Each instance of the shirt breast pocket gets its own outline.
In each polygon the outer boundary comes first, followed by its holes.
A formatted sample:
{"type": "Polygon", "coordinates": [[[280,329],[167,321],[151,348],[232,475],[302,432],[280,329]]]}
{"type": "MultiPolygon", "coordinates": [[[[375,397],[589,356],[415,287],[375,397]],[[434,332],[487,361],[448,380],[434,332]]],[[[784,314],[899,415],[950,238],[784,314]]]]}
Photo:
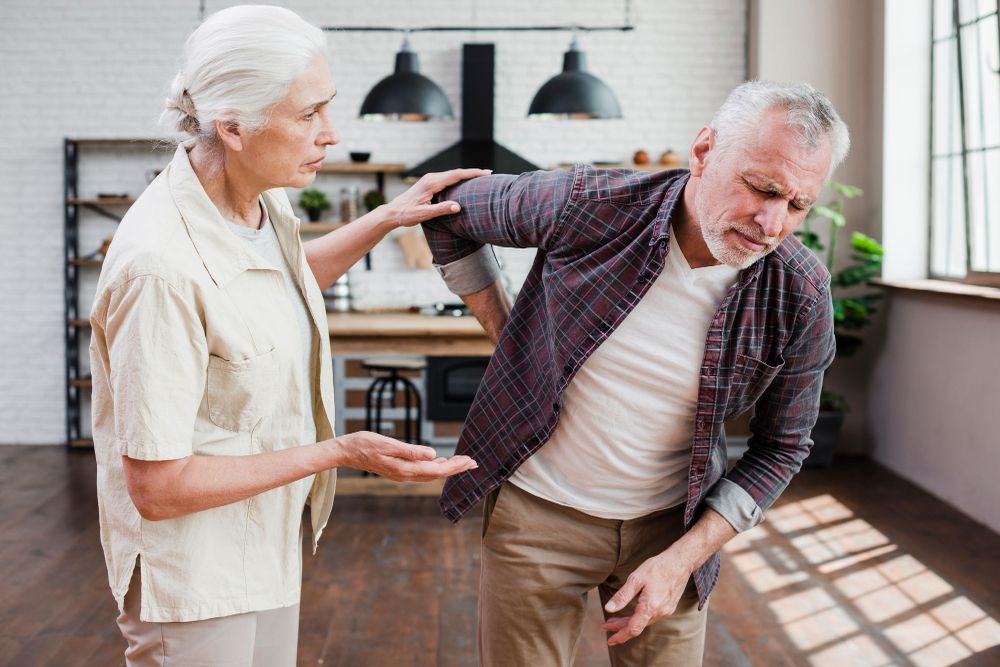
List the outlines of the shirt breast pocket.
{"type": "Polygon", "coordinates": [[[784,365],[784,360],[779,357],[774,364],[765,362],[739,353],[736,360],[730,397],[730,412],[738,414],[750,408],[758,400],[780,371],[784,365]]]}
{"type": "Polygon", "coordinates": [[[269,414],[269,407],[274,403],[268,396],[277,384],[276,352],[272,347],[268,352],[239,361],[231,361],[210,354],[207,375],[207,399],[210,419],[219,427],[232,431],[249,431],[262,419],[269,414]]]}

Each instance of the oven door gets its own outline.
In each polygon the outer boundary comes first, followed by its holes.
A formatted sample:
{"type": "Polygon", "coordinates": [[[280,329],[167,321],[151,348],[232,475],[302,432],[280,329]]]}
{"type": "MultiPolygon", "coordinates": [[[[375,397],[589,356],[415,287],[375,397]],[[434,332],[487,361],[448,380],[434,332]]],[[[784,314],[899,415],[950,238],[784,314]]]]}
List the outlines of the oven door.
{"type": "Polygon", "coordinates": [[[484,356],[473,357],[427,357],[426,411],[427,419],[431,421],[464,421],[472,404],[490,359],[484,356]]]}

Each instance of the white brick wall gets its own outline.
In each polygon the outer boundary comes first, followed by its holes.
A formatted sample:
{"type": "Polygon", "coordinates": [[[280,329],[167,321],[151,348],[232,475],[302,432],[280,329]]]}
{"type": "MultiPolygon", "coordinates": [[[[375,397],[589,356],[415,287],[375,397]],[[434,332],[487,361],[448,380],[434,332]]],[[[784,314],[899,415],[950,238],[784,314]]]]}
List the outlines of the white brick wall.
{"type": "MultiPolygon", "coordinates": [[[[0,443],[55,444],[64,439],[62,260],[62,137],[148,136],[157,133],[154,123],[184,39],[197,22],[198,2],[149,0],[4,0],[0,6],[0,197],[6,208],[0,225],[0,375],[0,443]]],[[[584,33],[579,37],[592,72],[612,85],[626,114],[624,120],[539,122],[524,117],[533,92],[559,69],[570,35],[547,33],[415,33],[411,39],[424,73],[440,84],[459,113],[461,43],[485,40],[497,44],[496,139],[541,166],[570,161],[623,160],[641,146],[655,156],[668,147],[682,150],[745,71],[745,0],[634,0],[633,13],[638,29],[630,33],[584,33]]],[[[397,33],[331,33],[328,41],[339,94],[332,109],[344,143],[328,151],[329,160],[345,159],[349,150],[370,150],[374,161],[416,163],[458,140],[459,121],[419,124],[368,124],[355,119],[365,92],[390,71],[401,39],[397,33]]],[[[605,0],[508,0],[499,4],[453,0],[342,2],[303,0],[282,3],[319,25],[461,25],[620,24],[624,4],[605,0]]],[[[130,151],[85,153],[82,163],[81,196],[107,191],[140,193],[146,169],[163,164],[165,157],[130,151]]],[[[398,284],[400,275],[428,302],[444,295],[433,274],[401,273],[401,258],[395,243],[385,243],[375,250],[376,274],[358,277],[357,283],[398,284]]],[[[100,218],[87,213],[80,249],[88,253],[112,227],[100,218]]],[[[335,195],[344,183],[370,187],[370,181],[321,175],[318,186],[335,195]]],[[[531,252],[508,256],[514,275],[525,272],[531,252]]],[[[235,3],[207,1],[210,12],[235,3]]],[[[389,180],[389,195],[403,190],[401,182],[389,180]]]]}

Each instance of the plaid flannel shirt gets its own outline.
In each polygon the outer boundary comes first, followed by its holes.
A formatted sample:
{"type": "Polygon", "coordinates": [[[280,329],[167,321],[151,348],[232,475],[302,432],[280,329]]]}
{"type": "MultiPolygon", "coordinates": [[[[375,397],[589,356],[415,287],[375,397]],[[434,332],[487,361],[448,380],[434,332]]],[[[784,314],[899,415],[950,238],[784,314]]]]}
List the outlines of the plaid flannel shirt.
{"type": "MultiPolygon", "coordinates": [[[[467,295],[491,284],[500,272],[489,245],[538,248],[534,264],[518,296],[465,423],[456,451],[474,458],[480,467],[448,479],[440,501],[443,514],[455,522],[547,441],[559,421],[561,396],[581,365],[633,309],[663,269],[673,217],[690,174],[685,169],[650,173],[578,165],[571,170],[482,177],[446,189],[437,198],[457,200],[463,211],[424,223],[424,230],[439,270],[453,292],[467,295]]],[[[829,273],[813,253],[790,235],[772,252],[743,271],[720,304],[707,334],[698,392],[684,523],[688,528],[708,505],[718,512],[739,532],[754,526],[787,485],[811,447],[810,432],[816,421],[823,374],[835,355],[829,273]],[[748,450],[728,473],[723,423],[755,405],[748,450]]],[[[716,552],[694,574],[702,606],[719,576],[720,558],[716,552]]]]}

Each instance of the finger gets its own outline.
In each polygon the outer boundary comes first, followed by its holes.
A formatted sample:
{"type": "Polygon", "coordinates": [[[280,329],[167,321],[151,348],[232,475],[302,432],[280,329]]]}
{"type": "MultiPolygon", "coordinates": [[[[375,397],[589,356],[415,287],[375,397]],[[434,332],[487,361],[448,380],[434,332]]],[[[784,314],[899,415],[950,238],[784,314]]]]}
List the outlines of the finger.
{"type": "Polygon", "coordinates": [[[605,610],[611,613],[619,611],[629,604],[642,588],[636,577],[630,576],[625,583],[605,605],[605,610]]]}
{"type": "Polygon", "coordinates": [[[408,444],[391,438],[385,437],[383,443],[385,446],[382,452],[384,454],[402,459],[414,461],[432,461],[437,457],[437,453],[435,449],[428,446],[408,444]]]}
{"type": "Polygon", "coordinates": [[[461,209],[460,205],[454,201],[449,200],[433,204],[427,204],[414,207],[410,213],[410,219],[405,224],[414,224],[418,222],[422,222],[443,215],[453,215],[459,213],[461,209]]]}
{"type": "Polygon", "coordinates": [[[467,457],[463,456],[457,456],[440,463],[434,461],[412,462],[401,462],[400,468],[415,481],[428,481],[457,474],[478,467],[476,463],[467,457]]]}
{"type": "Polygon", "coordinates": [[[467,179],[490,175],[492,174],[492,170],[487,170],[475,168],[465,168],[461,169],[455,169],[444,172],[429,174],[427,185],[430,192],[435,193],[446,187],[467,179]]]}
{"type": "Polygon", "coordinates": [[[610,632],[616,632],[627,626],[631,617],[613,617],[606,620],[600,627],[604,630],[610,632]]]}
{"type": "Polygon", "coordinates": [[[635,612],[631,617],[627,626],[628,632],[633,636],[638,636],[649,624],[652,619],[652,614],[647,603],[641,598],[635,612]]]}

